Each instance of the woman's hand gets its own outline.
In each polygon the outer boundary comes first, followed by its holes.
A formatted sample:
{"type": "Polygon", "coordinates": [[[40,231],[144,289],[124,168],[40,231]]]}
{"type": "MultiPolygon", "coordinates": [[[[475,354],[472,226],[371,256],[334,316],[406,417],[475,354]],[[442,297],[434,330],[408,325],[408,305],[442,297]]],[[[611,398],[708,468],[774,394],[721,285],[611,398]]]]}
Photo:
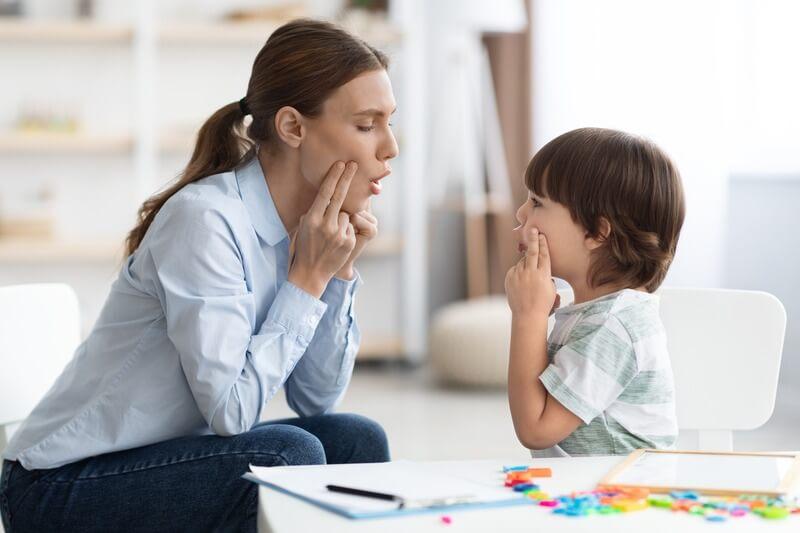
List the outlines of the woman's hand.
{"type": "Polygon", "coordinates": [[[333,275],[342,269],[356,246],[356,231],[347,214],[340,211],[357,168],[358,164],[352,161],[346,164],[337,161],[328,172],[309,211],[301,217],[290,247],[292,251],[288,276],[289,281],[317,298],[321,296],[333,275]]]}
{"type": "Polygon", "coordinates": [[[554,283],[551,276],[551,268],[549,250],[545,236],[541,234],[534,227],[528,239],[530,243],[523,258],[508,271],[505,281],[505,286],[509,305],[513,314],[522,317],[542,317],[547,318],[557,304],[557,295],[554,283]]]}
{"type": "Polygon", "coordinates": [[[356,244],[350,256],[343,266],[336,275],[337,279],[350,280],[355,276],[354,269],[354,263],[368,243],[378,235],[378,220],[368,209],[350,216],[350,222],[354,227],[356,235],[356,244]]]}

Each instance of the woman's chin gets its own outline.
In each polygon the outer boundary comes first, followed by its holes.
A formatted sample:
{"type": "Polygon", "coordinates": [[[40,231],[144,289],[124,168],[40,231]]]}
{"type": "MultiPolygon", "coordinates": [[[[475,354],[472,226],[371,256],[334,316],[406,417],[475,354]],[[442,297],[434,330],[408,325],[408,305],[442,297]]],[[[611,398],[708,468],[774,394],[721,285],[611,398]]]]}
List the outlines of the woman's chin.
{"type": "Polygon", "coordinates": [[[349,198],[343,203],[342,207],[342,211],[352,215],[357,213],[368,209],[370,204],[370,197],[360,197],[356,198],[349,198]]]}

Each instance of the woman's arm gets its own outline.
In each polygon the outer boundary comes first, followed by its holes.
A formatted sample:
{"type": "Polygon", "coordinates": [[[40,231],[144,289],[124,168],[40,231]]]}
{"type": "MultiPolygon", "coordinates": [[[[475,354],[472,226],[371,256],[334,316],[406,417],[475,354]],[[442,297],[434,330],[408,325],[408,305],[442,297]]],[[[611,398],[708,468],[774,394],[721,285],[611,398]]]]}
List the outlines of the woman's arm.
{"type": "Polygon", "coordinates": [[[355,359],[361,341],[353,307],[354,294],[362,282],[354,267],[354,263],[369,242],[378,235],[378,220],[368,209],[349,216],[355,232],[356,243],[349,258],[328,284],[321,298],[329,307],[306,353],[286,383],[287,402],[298,415],[305,416],[327,413],[335,407],[349,384],[355,359]]]}
{"type": "Polygon", "coordinates": [[[181,366],[198,408],[212,430],[218,435],[232,435],[246,431],[259,421],[261,410],[283,384],[307,348],[327,307],[325,303],[288,282],[280,286],[264,321],[254,329],[255,302],[245,279],[242,254],[224,213],[196,198],[189,201],[174,201],[164,206],[141,252],[149,254],[155,283],[165,314],[167,333],[178,353],[181,366]]]}
{"type": "Polygon", "coordinates": [[[354,296],[362,282],[356,273],[355,278],[349,281],[334,278],[330,281],[322,298],[328,307],[306,352],[285,383],[287,403],[299,416],[309,416],[328,413],[333,410],[349,385],[354,363],[361,339],[353,308],[354,296]]]}

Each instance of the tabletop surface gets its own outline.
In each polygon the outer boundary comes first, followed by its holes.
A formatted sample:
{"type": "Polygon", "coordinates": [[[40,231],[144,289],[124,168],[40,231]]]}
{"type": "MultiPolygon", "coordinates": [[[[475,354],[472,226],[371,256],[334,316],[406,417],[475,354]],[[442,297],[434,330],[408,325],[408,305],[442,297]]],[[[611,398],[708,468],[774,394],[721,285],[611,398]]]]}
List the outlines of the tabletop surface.
{"type": "MultiPolygon", "coordinates": [[[[618,532],[676,532],[686,533],[717,530],[750,532],[759,531],[800,531],[800,516],[795,515],[783,520],[768,520],[752,515],[729,519],[724,523],[714,523],[687,513],[652,508],[643,511],[604,516],[577,517],[573,518],[554,514],[548,509],[533,505],[486,509],[468,509],[398,517],[358,520],[350,520],[280,492],[261,486],[259,490],[259,531],[263,533],[285,533],[301,531],[348,532],[353,531],[408,532],[421,533],[432,531],[497,533],[504,532],[558,531],[558,533],[611,531],[618,532]],[[442,521],[444,516],[449,517],[449,524],[442,521]]],[[[538,484],[553,497],[577,491],[593,489],[599,480],[625,457],[581,457],[577,458],[556,458],[532,460],[530,466],[552,468],[552,478],[538,480],[538,484]]],[[[503,483],[502,466],[519,462],[496,460],[436,462],[437,467],[453,468],[453,472],[464,471],[485,472],[488,479],[503,483]]]]}

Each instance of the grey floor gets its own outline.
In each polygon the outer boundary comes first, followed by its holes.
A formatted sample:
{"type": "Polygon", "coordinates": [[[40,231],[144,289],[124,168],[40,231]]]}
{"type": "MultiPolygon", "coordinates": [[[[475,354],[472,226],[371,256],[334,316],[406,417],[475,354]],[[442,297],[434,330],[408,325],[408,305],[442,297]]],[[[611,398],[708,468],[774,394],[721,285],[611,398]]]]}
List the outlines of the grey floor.
{"type": "MultiPolygon", "coordinates": [[[[349,389],[338,411],[363,414],[381,423],[389,436],[393,458],[423,460],[485,458],[527,458],[527,452],[518,442],[515,436],[504,390],[476,390],[441,386],[425,367],[414,368],[392,365],[357,367],[349,389]]],[[[741,451],[800,450],[800,399],[780,390],[774,416],[758,430],[734,432],[734,448],[741,451]]],[[[265,419],[293,416],[282,397],[275,397],[265,411],[265,419]]],[[[682,435],[678,446],[691,447],[697,436],[688,432],[682,435]]]]}

